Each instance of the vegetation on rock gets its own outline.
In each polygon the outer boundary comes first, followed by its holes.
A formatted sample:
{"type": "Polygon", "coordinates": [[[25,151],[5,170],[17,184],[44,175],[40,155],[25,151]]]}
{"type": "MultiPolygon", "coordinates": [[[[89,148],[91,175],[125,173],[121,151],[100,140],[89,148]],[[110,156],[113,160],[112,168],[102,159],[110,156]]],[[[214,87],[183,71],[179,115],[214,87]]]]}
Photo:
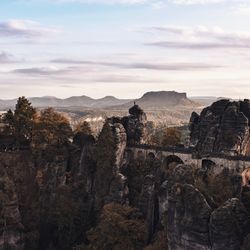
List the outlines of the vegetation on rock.
{"type": "Polygon", "coordinates": [[[142,249],[145,244],[146,240],[145,238],[146,234],[146,227],[145,223],[137,209],[124,205],[113,203],[111,203],[104,206],[97,227],[88,232],[88,237],[90,241],[90,245],[88,249],[99,250],[111,250],[109,249],[118,250],[122,249],[133,250],[137,250],[142,249]]]}

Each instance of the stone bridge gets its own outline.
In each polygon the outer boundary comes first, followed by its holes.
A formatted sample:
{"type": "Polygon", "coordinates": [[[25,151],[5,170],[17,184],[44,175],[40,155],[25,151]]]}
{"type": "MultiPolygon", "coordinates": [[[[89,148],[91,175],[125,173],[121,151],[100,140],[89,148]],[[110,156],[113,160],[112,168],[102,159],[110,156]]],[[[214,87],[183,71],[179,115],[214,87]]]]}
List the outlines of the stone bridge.
{"type": "Polygon", "coordinates": [[[223,170],[227,169],[234,172],[241,173],[246,169],[250,167],[250,157],[244,156],[229,156],[221,154],[216,154],[212,153],[206,156],[201,157],[197,157],[194,148],[163,147],[159,147],[146,145],[134,145],[132,146],[127,146],[126,153],[131,155],[130,157],[138,159],[138,158],[145,159],[156,159],[160,160],[163,165],[166,166],[173,162],[183,164],[187,164],[192,165],[197,168],[200,168],[208,166],[215,166],[214,170],[219,173],[223,170]]]}

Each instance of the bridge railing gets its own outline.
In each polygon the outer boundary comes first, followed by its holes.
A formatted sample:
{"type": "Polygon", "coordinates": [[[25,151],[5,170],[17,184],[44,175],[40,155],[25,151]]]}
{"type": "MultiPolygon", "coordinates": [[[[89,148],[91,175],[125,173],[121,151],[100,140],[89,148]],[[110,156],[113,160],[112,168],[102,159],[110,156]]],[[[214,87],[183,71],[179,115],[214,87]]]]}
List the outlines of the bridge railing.
{"type": "Polygon", "coordinates": [[[136,145],[127,145],[128,148],[134,148],[146,150],[155,150],[157,152],[163,151],[164,152],[170,152],[181,153],[192,154],[193,152],[193,148],[176,147],[167,147],[157,146],[145,144],[136,145]]]}
{"type": "Polygon", "coordinates": [[[193,158],[195,159],[214,158],[220,158],[233,161],[241,161],[250,162],[250,156],[238,155],[228,155],[221,153],[216,153],[214,152],[205,154],[201,154],[194,149],[196,148],[191,147],[187,148],[181,147],[164,147],[151,145],[145,144],[141,144],[137,145],[127,145],[128,148],[134,148],[144,150],[153,150],[157,152],[172,152],[173,154],[175,153],[192,154],[193,158]]]}

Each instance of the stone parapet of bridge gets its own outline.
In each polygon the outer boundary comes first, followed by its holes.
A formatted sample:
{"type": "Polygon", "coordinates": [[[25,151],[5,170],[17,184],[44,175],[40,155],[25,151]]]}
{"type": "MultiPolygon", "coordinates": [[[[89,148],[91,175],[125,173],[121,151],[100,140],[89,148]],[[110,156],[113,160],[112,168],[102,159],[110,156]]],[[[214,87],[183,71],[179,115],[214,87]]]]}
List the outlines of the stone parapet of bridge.
{"type": "Polygon", "coordinates": [[[201,168],[208,162],[215,165],[215,171],[219,173],[224,169],[228,169],[234,172],[241,173],[245,169],[250,167],[250,157],[242,156],[231,156],[220,154],[212,154],[201,157],[197,157],[194,150],[191,148],[164,147],[158,147],[147,145],[127,145],[126,152],[131,154],[132,157],[136,159],[141,158],[145,159],[150,158],[155,158],[162,162],[162,163],[167,162],[174,161],[185,164],[192,165],[197,168],[201,168]]]}

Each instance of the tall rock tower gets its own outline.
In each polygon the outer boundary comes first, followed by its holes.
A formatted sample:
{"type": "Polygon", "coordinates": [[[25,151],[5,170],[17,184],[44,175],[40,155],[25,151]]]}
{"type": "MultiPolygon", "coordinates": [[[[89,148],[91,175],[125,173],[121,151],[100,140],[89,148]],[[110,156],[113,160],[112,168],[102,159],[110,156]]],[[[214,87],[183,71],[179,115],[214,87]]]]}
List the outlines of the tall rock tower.
{"type": "Polygon", "coordinates": [[[123,117],[122,119],[122,123],[126,131],[127,135],[127,140],[129,145],[135,145],[142,144],[144,143],[145,127],[146,127],[147,119],[145,112],[135,103],[134,102],[134,106],[129,109],[129,116],[123,117]]]}

